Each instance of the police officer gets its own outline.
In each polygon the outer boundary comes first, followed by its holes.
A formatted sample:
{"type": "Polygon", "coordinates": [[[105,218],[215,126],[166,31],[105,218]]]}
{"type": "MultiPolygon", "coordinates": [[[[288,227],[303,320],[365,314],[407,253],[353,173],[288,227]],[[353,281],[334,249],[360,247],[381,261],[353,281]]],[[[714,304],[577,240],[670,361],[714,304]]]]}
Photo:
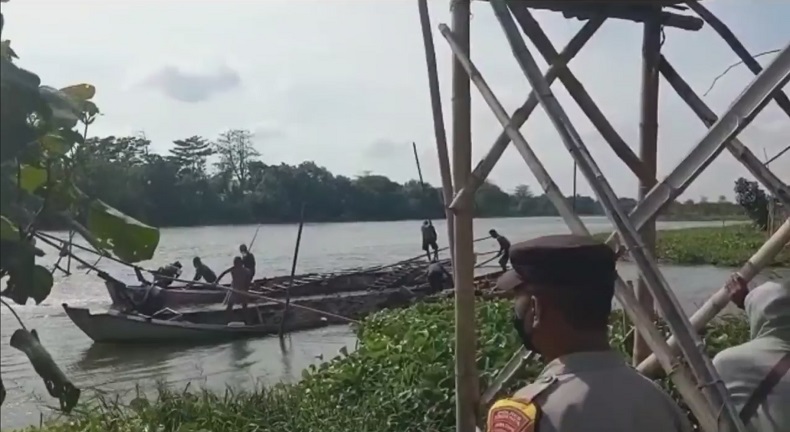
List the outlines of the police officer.
{"type": "Polygon", "coordinates": [[[656,432],[692,431],[689,422],[674,401],[655,384],[630,367],[621,356],[610,347],[608,340],[608,319],[611,312],[614,291],[616,255],[611,248],[588,237],[572,235],[556,235],[542,237],[513,245],[510,250],[511,270],[502,275],[497,283],[499,289],[512,291],[514,298],[514,326],[526,348],[539,353],[547,364],[535,382],[521,389],[511,398],[497,401],[490,409],[487,421],[487,432],[656,432]]]}

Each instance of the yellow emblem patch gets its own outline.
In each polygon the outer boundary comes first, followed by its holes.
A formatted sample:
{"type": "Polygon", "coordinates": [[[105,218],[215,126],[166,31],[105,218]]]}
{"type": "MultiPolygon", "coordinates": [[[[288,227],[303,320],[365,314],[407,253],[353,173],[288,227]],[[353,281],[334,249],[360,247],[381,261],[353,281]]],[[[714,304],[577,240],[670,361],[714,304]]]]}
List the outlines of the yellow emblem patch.
{"type": "Polygon", "coordinates": [[[508,399],[504,399],[496,402],[489,411],[487,423],[487,432],[535,432],[538,418],[540,412],[538,406],[533,403],[508,399]]]}

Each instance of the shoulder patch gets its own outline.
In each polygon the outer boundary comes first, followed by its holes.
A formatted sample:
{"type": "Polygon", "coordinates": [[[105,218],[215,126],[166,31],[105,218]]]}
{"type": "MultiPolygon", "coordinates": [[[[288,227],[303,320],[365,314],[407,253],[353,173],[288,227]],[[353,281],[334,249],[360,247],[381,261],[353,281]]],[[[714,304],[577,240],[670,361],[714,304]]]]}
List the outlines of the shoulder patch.
{"type": "Polygon", "coordinates": [[[525,402],[509,399],[503,399],[496,402],[489,411],[487,422],[487,432],[533,432],[537,431],[537,424],[540,414],[540,410],[538,406],[531,402],[525,402]]]}

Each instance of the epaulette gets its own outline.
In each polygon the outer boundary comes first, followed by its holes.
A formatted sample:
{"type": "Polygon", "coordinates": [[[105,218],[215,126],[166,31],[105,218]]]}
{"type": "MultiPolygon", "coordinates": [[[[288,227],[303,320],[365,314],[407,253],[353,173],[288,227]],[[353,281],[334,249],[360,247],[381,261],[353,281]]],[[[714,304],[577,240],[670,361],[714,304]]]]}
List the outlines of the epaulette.
{"type": "Polygon", "coordinates": [[[513,399],[525,402],[532,402],[541,393],[552,386],[557,382],[557,377],[552,374],[548,374],[539,377],[532,383],[516,392],[513,399]]]}

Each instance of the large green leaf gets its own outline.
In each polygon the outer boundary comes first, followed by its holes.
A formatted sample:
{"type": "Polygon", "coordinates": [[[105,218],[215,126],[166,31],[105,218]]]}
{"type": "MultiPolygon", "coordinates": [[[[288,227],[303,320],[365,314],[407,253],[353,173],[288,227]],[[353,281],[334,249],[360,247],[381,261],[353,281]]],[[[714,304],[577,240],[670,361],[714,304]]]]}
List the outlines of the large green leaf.
{"type": "Polygon", "coordinates": [[[95,96],[96,90],[94,86],[89,84],[78,84],[59,89],[60,91],[67,95],[76,101],[83,102],[87,101],[91,99],[95,96]]]}
{"type": "Polygon", "coordinates": [[[67,413],[75,406],[79,399],[80,395],[80,390],[73,385],[63,373],[54,361],[51,356],[41,344],[38,336],[36,330],[29,331],[22,329],[18,329],[13,334],[10,341],[11,346],[25,353],[33,366],[35,371],[44,381],[46,387],[50,395],[59,399],[61,409],[67,413]]]}
{"type": "Polygon", "coordinates": [[[51,157],[58,157],[64,155],[72,148],[73,144],[58,134],[50,133],[40,139],[41,147],[48,152],[51,157]]]}
{"type": "Polygon", "coordinates": [[[111,250],[118,257],[129,262],[136,262],[151,259],[153,256],[159,241],[159,230],[149,226],[131,217],[124,214],[110,206],[100,200],[94,200],[90,206],[88,217],[88,228],[105,249],[111,250]]]}
{"type": "Polygon", "coordinates": [[[47,86],[39,86],[40,95],[48,104],[52,112],[52,120],[58,127],[72,128],[77,124],[80,118],[81,109],[78,103],[68,95],[57,89],[47,86]]]}
{"type": "Polygon", "coordinates": [[[0,216],[0,239],[4,240],[13,241],[18,241],[20,237],[19,236],[19,232],[15,225],[7,218],[4,216],[0,216]]]}
{"type": "Polygon", "coordinates": [[[47,182],[47,170],[27,165],[22,165],[19,181],[19,187],[32,194],[47,182]]]}
{"type": "MultiPolygon", "coordinates": [[[[33,298],[37,305],[44,301],[49,295],[53,286],[53,279],[52,275],[48,269],[40,265],[34,264],[32,260],[19,260],[14,267],[8,269],[9,275],[3,295],[10,298],[18,304],[25,305],[29,298],[33,298]]],[[[27,255],[32,258],[33,254],[18,247],[15,252],[20,255],[27,255]]],[[[25,247],[23,243],[19,241],[18,245],[25,247]]]]}

